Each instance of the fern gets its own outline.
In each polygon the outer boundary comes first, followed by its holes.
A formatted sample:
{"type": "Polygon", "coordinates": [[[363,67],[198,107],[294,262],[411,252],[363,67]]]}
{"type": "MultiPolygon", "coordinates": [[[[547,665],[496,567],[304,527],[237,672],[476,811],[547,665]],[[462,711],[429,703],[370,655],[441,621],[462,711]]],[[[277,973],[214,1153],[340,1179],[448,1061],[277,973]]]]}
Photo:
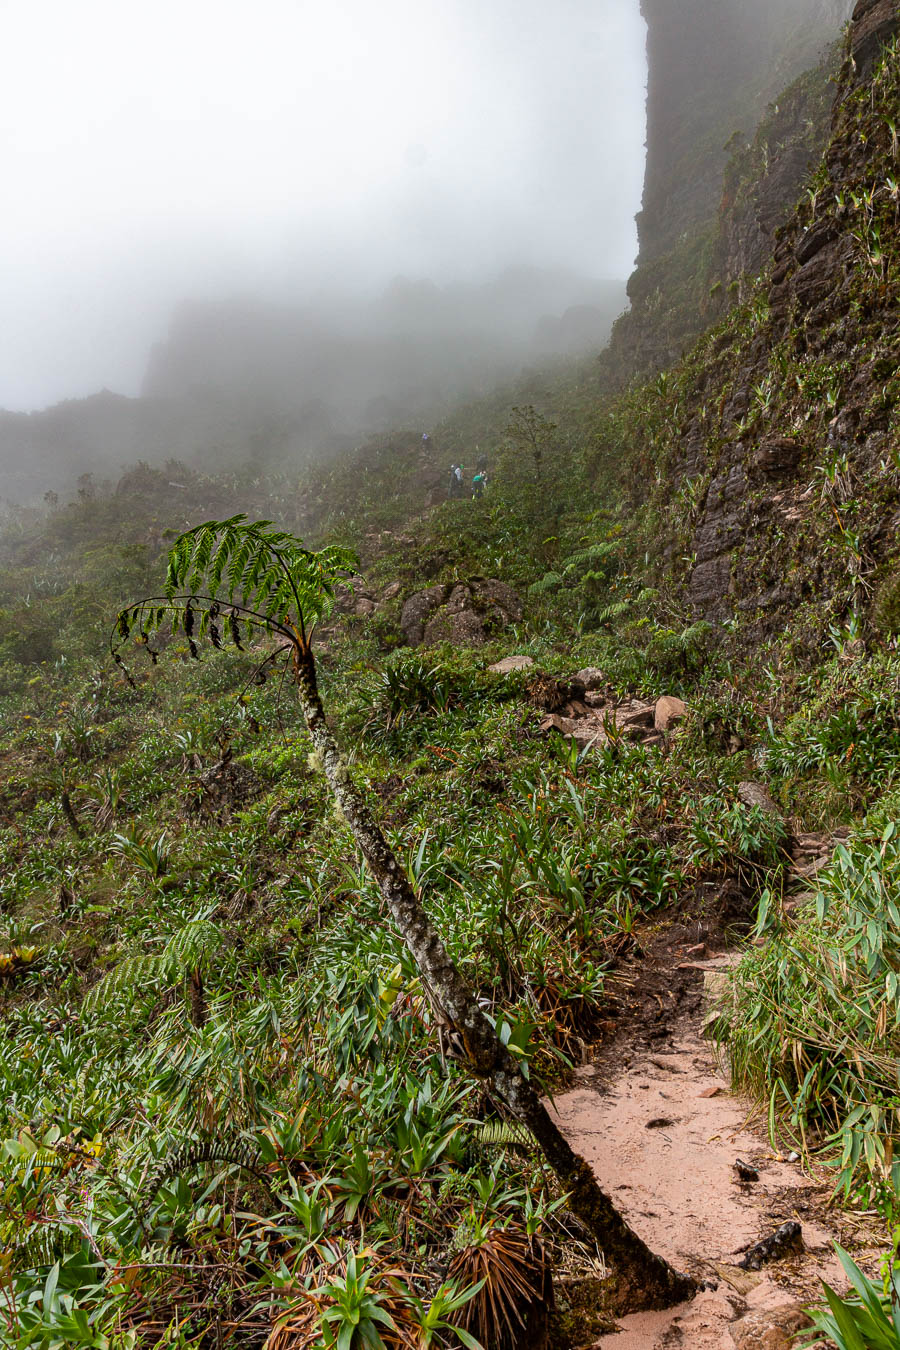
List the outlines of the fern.
{"type": "Polygon", "coordinates": [[[210,919],[205,917],[190,921],[168,940],[160,959],[164,970],[167,974],[179,974],[186,969],[196,967],[204,957],[217,948],[221,941],[220,932],[210,919]]]}
{"type": "Polygon", "coordinates": [[[204,1134],[179,1143],[161,1158],[147,1176],[142,1187],[145,1207],[149,1206],[167,1180],[173,1177],[196,1171],[200,1166],[210,1163],[224,1163],[250,1172],[260,1180],[268,1180],[265,1170],[265,1162],[258,1146],[252,1141],[240,1136],[230,1139],[204,1134]]]}
{"type": "Polygon", "coordinates": [[[612,603],[596,614],[595,622],[598,627],[609,626],[630,612],[633,607],[633,601],[629,599],[624,599],[612,603]]]}
{"type": "Polygon", "coordinates": [[[82,1005],[85,1011],[94,1011],[111,1003],[126,995],[130,997],[137,989],[155,985],[161,979],[160,956],[151,954],[140,954],[124,959],[97,982],[85,997],[82,1005]]]}
{"type": "Polygon", "coordinates": [[[621,545],[614,542],[604,542],[598,544],[594,544],[571,555],[565,559],[566,572],[568,571],[595,565],[617,555],[620,551],[621,545]]]}
{"type": "Polygon", "coordinates": [[[545,574],[539,581],[532,584],[529,588],[529,594],[538,595],[549,593],[563,583],[563,576],[556,572],[551,571],[545,574]]]}
{"type": "Polygon", "coordinates": [[[516,1121],[504,1121],[494,1120],[481,1123],[474,1132],[474,1140],[483,1151],[513,1148],[514,1150],[530,1152],[535,1148],[535,1140],[528,1128],[516,1121]]]}
{"type": "Polygon", "coordinates": [[[332,545],[316,552],[305,548],[292,534],[274,529],[271,521],[248,522],[243,514],[221,521],[208,521],[179,536],[169,552],[164,597],[153,597],[128,607],[118,615],[111,641],[113,657],[121,667],[120,646],[134,634],[155,660],[157,653],[148,647],[151,638],[170,615],[173,634],[183,630],[192,656],[198,657],[197,640],[206,638],[218,649],[226,636],[241,650],[240,625],[246,623],[248,631],[261,627],[306,644],[315,625],[332,611],[335,582],[353,573],[357,562],[351,550],[332,545]]]}
{"type": "Polygon", "coordinates": [[[65,1219],[49,1218],[23,1232],[20,1220],[9,1221],[0,1228],[0,1244],[9,1267],[14,1272],[21,1273],[49,1267],[66,1252],[75,1248],[81,1240],[81,1234],[64,1227],[65,1219]]]}
{"type": "Polygon", "coordinates": [[[598,573],[594,570],[585,572],[586,568],[595,567],[598,563],[605,562],[619,554],[621,547],[617,542],[602,542],[577,551],[562,560],[561,571],[548,571],[540,580],[529,586],[529,593],[535,595],[547,594],[563,585],[577,585],[593,581],[605,584],[608,580],[607,572],[598,573]],[[578,577],[573,577],[572,573],[579,573],[578,577]]]}
{"type": "Polygon", "coordinates": [[[220,932],[207,916],[190,920],[172,936],[159,953],[141,953],[124,959],[95,985],[85,998],[83,1007],[89,1011],[108,1005],[124,996],[131,997],[139,989],[166,983],[170,984],[182,978],[187,971],[197,967],[206,956],[217,948],[221,941],[220,932]]]}

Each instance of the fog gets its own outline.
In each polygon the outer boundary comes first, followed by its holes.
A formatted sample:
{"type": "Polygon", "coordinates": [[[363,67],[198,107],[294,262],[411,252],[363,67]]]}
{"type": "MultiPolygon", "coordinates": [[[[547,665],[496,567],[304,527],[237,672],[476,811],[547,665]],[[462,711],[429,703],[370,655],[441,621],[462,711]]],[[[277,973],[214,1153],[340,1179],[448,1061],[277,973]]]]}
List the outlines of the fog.
{"type": "Polygon", "coordinates": [[[5,56],[0,105],[4,200],[0,233],[0,407],[24,411],[107,388],[131,396],[141,392],[152,345],[184,324],[184,302],[291,306],[316,302],[319,314],[356,313],[395,287],[428,279],[442,288],[488,284],[509,267],[541,269],[569,276],[559,296],[572,302],[572,278],[625,279],[633,263],[643,170],[646,33],[635,0],[432,0],[427,6],[407,0],[342,0],[327,6],[302,0],[163,0],[142,7],[111,0],[7,0],[3,7],[5,56]]]}

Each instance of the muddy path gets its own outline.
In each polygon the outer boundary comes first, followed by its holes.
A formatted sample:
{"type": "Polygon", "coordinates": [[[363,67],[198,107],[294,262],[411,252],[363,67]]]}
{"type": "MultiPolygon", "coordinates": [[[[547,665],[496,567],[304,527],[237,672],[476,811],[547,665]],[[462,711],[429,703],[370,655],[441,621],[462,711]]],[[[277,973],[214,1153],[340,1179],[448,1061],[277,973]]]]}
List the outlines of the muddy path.
{"type": "Polygon", "coordinates": [[[614,973],[615,1000],[606,1038],[576,1075],[574,1086],[554,1100],[562,1129],[642,1238],[677,1267],[698,1275],[712,1285],[689,1304],[669,1311],[622,1318],[619,1331],[591,1344],[617,1350],[667,1350],[681,1346],[699,1350],[778,1350],[791,1344],[792,1332],[804,1324],[803,1305],[819,1295],[821,1278],[839,1289],[846,1287],[831,1243],[839,1240],[864,1267],[876,1272],[883,1238],[875,1220],[833,1207],[826,1177],[806,1174],[788,1143],[773,1149],[763,1121],[747,1100],[730,1092],[726,1066],[717,1060],[702,1031],[707,1004],[704,991],[732,959],[718,924],[683,920],[639,941],[614,973]],[[794,1247],[753,1271],[739,1267],[747,1249],[788,1223],[800,1223],[801,1237],[794,1247]]]}

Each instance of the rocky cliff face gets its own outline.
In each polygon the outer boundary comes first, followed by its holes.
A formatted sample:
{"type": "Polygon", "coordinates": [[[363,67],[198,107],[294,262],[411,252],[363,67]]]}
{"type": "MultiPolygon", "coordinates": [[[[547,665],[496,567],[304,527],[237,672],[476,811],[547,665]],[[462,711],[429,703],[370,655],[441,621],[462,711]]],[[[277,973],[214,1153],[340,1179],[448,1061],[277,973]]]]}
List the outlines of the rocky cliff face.
{"type": "Polygon", "coordinates": [[[640,0],[648,28],[647,159],[643,208],[638,218],[640,255],[627,289],[632,308],[617,325],[608,364],[613,381],[671,365],[735,297],[727,289],[744,271],[757,269],[772,247],[772,231],[793,205],[810,165],[820,152],[827,132],[832,66],[826,57],[850,11],[853,0],[759,0],[751,6],[736,0],[640,0]]]}
{"type": "Polygon", "coordinates": [[[852,7],[852,0],[754,0],[753,5],[737,0],[640,0],[648,28],[648,104],[647,163],[643,208],[639,218],[640,264],[646,264],[671,249],[686,232],[694,232],[713,218],[720,200],[722,175],[728,156],[727,142],[735,132],[753,133],[769,102],[801,72],[814,64],[822,47],[836,38],[852,7]]]}
{"type": "Polygon", "coordinates": [[[662,431],[650,437],[632,469],[636,495],[652,473],[660,484],[650,499],[669,524],[668,576],[682,579],[696,614],[717,620],[737,615],[760,633],[788,627],[821,637],[823,618],[830,616],[850,634],[870,616],[892,633],[899,617],[898,542],[900,535],[900,164],[897,128],[900,74],[895,48],[884,50],[900,31],[899,0],[861,0],[856,7],[832,118],[830,141],[804,199],[780,231],[768,270],[726,322],[709,335],[665,383],[655,421],[662,431]]]}

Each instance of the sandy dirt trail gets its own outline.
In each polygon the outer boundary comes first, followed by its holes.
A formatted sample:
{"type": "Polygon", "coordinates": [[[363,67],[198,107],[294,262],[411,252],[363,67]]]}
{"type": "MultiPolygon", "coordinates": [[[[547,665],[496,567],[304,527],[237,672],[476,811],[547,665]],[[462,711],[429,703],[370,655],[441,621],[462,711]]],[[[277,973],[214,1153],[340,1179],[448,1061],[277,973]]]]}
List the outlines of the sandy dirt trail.
{"type": "Polygon", "coordinates": [[[577,1070],[577,1086],[555,1100],[555,1110],[567,1137],[591,1164],[604,1188],[647,1243],[675,1265],[717,1284],[688,1304],[670,1311],[622,1318],[619,1333],[601,1337],[594,1345],[612,1350],[736,1350],[781,1350],[791,1344],[790,1331],[803,1324],[802,1306],[819,1293],[822,1277],[841,1290],[846,1287],[831,1243],[836,1239],[850,1246],[863,1267],[877,1268],[877,1238],[854,1218],[829,1205],[829,1187],[772,1149],[746,1101],[730,1093],[727,1080],[702,1035],[702,963],[695,964],[696,980],[681,983],[688,1000],[671,997],[671,1020],[663,996],[652,994],[664,1014],[655,1028],[623,1027],[617,1042],[598,1064],[577,1070]],[[766,1265],[758,1272],[740,1270],[741,1250],[769,1236],[789,1220],[802,1224],[802,1250],[766,1265]],[[758,1182],[742,1183],[733,1165],[739,1159],[759,1172],[758,1182]]]}

